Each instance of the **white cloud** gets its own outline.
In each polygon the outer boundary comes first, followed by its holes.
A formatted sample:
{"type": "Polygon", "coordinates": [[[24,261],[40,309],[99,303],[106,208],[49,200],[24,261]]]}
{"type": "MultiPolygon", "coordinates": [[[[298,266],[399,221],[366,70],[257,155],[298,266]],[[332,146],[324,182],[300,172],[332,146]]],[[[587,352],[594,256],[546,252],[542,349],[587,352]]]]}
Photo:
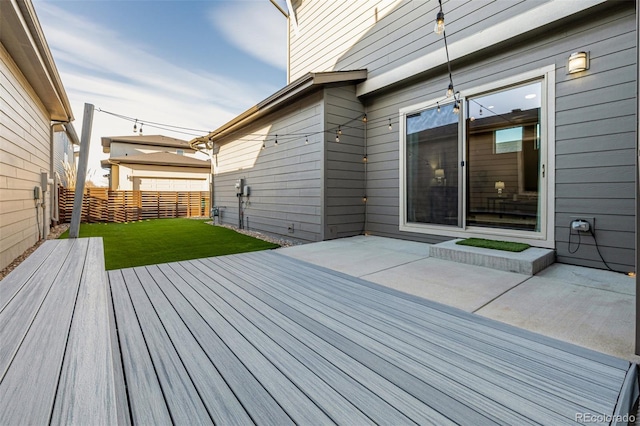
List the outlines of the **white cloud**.
{"type": "MultiPolygon", "coordinates": [[[[209,131],[214,129],[277,89],[249,82],[237,81],[209,71],[184,68],[149,53],[150,49],[131,40],[126,39],[118,33],[67,12],[47,2],[36,2],[36,9],[74,111],[77,134],[81,134],[84,103],[92,103],[96,108],[139,119],[209,131]]],[[[102,153],[100,137],[133,134],[132,123],[95,111],[93,120],[89,167],[99,176],[103,175],[99,162],[109,155],[102,153]]],[[[187,140],[197,136],[170,132],[145,125],[144,134],[162,134],[187,140]]]]}
{"type": "Polygon", "coordinates": [[[277,68],[285,70],[287,65],[286,46],[285,42],[287,29],[285,17],[269,2],[265,0],[261,2],[225,2],[210,10],[209,19],[216,29],[220,30],[228,41],[240,49],[260,60],[277,68]]]}

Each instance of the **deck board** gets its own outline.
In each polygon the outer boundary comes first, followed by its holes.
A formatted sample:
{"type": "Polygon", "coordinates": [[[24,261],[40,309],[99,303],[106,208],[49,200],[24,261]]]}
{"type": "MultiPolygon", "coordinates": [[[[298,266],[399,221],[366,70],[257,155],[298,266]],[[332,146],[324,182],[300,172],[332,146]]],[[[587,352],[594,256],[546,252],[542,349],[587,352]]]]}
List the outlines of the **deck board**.
{"type": "MultiPolygon", "coordinates": [[[[117,312],[120,297],[114,295],[128,286],[133,310],[148,312],[144,322],[163,324],[167,334],[157,333],[157,346],[146,345],[153,363],[167,345],[181,359],[187,376],[197,378],[206,369],[227,397],[237,399],[238,406],[222,408],[197,380],[193,397],[208,407],[213,421],[221,424],[229,412],[247,416],[256,424],[302,423],[307,424],[575,424],[576,413],[613,414],[630,363],[399,292],[273,252],[259,252],[136,268],[113,273],[112,288],[117,312]]],[[[119,329],[121,345],[141,345],[126,328],[119,329]]],[[[148,374],[159,374],[156,367],[147,365],[148,374]]],[[[164,390],[162,379],[152,385],[164,390]]],[[[168,412],[174,411],[165,398],[168,412]]]]}
{"type": "Polygon", "coordinates": [[[46,243],[0,287],[0,424],[227,424],[231,425],[340,424],[576,424],[576,413],[611,415],[627,413],[637,393],[637,369],[627,361],[562,342],[272,252],[258,252],[104,272],[102,242],[96,238],[46,243]]]}
{"type": "MultiPolygon", "coordinates": [[[[562,411],[565,416],[572,418],[575,413],[586,409],[568,400],[559,401],[543,389],[539,389],[522,380],[516,381],[499,371],[473,359],[439,347],[434,348],[427,344],[418,345],[419,337],[408,338],[406,342],[396,337],[403,334],[403,328],[389,326],[371,316],[346,315],[338,310],[341,304],[315,296],[310,291],[298,291],[264,278],[263,270],[258,275],[255,268],[247,268],[246,271],[252,271],[253,278],[261,281],[270,287],[272,292],[278,292],[278,298],[293,307],[306,312],[312,312],[315,319],[330,328],[341,330],[341,334],[374,353],[386,354],[385,358],[427,383],[435,383],[440,389],[449,388],[454,395],[464,395],[468,404],[474,404],[478,412],[483,408],[495,416],[505,407],[518,407],[518,411],[529,419],[546,424],[558,417],[550,410],[562,411]],[[530,401],[529,397],[535,397],[536,403],[530,401]],[[494,405],[486,402],[486,398],[490,399],[494,405]],[[367,318],[364,323],[361,318],[367,318]]],[[[525,420],[512,418],[505,411],[503,420],[510,422],[525,420]]]]}
{"type": "Polygon", "coordinates": [[[82,275],[65,353],[64,362],[60,377],[51,423],[56,424],[115,424],[118,420],[118,409],[115,396],[117,391],[113,361],[113,353],[109,322],[105,321],[109,316],[108,290],[104,262],[103,246],[101,239],[89,239],[85,261],[80,263],[84,263],[82,275]]]}
{"type": "Polygon", "coordinates": [[[165,287],[171,284],[158,267],[150,267],[138,270],[138,276],[149,298],[157,312],[162,312],[160,319],[192,379],[202,400],[215,423],[230,424],[246,424],[252,421],[212,362],[184,323],[166,295],[160,288],[159,281],[165,287]]]}
{"type": "MultiPolygon", "coordinates": [[[[59,283],[69,283],[69,285],[55,285],[47,284],[48,293],[37,312],[13,359],[9,360],[11,364],[2,378],[0,389],[0,424],[44,424],[49,422],[51,415],[74,307],[84,262],[87,240],[79,240],[71,244],[71,248],[60,271],[61,276],[57,278],[59,283]],[[25,407],[29,407],[29,411],[25,414],[25,407]]],[[[12,328],[16,324],[3,319],[3,324],[10,324],[5,328],[12,328]]]]}
{"type": "MultiPolygon", "coordinates": [[[[571,409],[605,409],[608,404],[614,403],[618,395],[619,381],[616,386],[594,386],[592,377],[580,377],[560,370],[558,365],[543,364],[504,350],[497,346],[486,346],[477,341],[476,336],[462,330],[456,330],[454,334],[447,334],[447,324],[442,323],[432,324],[426,323],[418,324],[411,321],[411,317],[397,310],[386,309],[379,304],[372,303],[356,294],[343,291],[338,292],[336,288],[325,288],[319,284],[319,280],[298,271],[302,266],[299,265],[288,273],[297,285],[306,289],[304,297],[311,297],[317,304],[330,303],[332,307],[349,316],[346,321],[358,322],[361,317],[367,318],[367,324],[375,324],[375,330],[385,335],[401,338],[394,346],[399,347],[404,344],[411,344],[425,354],[438,358],[450,365],[456,365],[460,368],[478,371],[478,375],[486,380],[497,379],[496,383],[502,386],[512,383],[517,387],[510,389],[524,396],[544,391],[538,397],[541,401],[548,400],[544,406],[558,410],[573,406],[571,409]],[[576,387],[584,391],[579,395],[575,395],[576,387]],[[486,375],[482,366],[490,368],[486,375]],[[400,322],[398,316],[409,320],[400,322]],[[330,301],[325,303],[324,298],[330,301]]],[[[260,265],[255,258],[246,257],[244,261],[253,272],[257,268],[273,270],[272,266],[265,264],[260,265]]],[[[340,286],[340,290],[344,290],[347,283],[335,279],[334,284],[340,286]]]]}
{"type": "MultiPolygon", "coordinates": [[[[168,278],[168,282],[158,281],[159,286],[171,301],[174,307],[181,315],[181,319],[210,359],[215,360],[216,364],[225,368],[217,368],[253,421],[273,425],[293,424],[291,419],[278,404],[273,397],[248,370],[218,335],[208,321],[202,314],[210,309],[209,305],[199,297],[191,301],[184,297],[177,288],[185,289],[189,286],[180,276],[165,265],[159,265],[168,278]]],[[[122,336],[129,341],[121,342],[123,351],[132,346],[136,346],[136,339],[129,339],[124,330],[122,336]]],[[[144,394],[136,394],[131,397],[145,399],[144,394]]],[[[134,360],[125,361],[125,366],[130,365],[134,360]]],[[[138,371],[149,370],[148,367],[138,371]]]]}

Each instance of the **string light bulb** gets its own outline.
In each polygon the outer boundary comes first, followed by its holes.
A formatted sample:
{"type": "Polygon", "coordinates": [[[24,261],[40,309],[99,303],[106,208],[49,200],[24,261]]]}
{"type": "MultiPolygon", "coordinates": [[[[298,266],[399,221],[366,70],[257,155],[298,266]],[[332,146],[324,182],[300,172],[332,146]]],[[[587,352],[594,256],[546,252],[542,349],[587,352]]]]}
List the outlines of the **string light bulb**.
{"type": "Polygon", "coordinates": [[[340,142],[339,134],[337,130],[336,135],[335,141],[338,143],[340,142]]]}
{"type": "Polygon", "coordinates": [[[442,9],[442,5],[440,1],[440,9],[438,13],[437,14],[436,20],[434,28],[434,32],[439,35],[443,33],[445,29],[445,20],[444,13],[442,9]]]}
{"type": "Polygon", "coordinates": [[[368,115],[364,114],[362,119],[363,123],[366,123],[367,121],[367,116],[368,115]]]}
{"type": "Polygon", "coordinates": [[[138,121],[136,118],[133,128],[133,132],[136,133],[137,133],[137,121],[138,121]]]}
{"type": "Polygon", "coordinates": [[[459,102],[460,101],[456,100],[453,107],[453,112],[456,114],[458,114],[460,110],[459,102]]]}
{"type": "Polygon", "coordinates": [[[262,145],[262,150],[266,149],[266,145],[264,141],[262,145]]]}
{"type": "Polygon", "coordinates": [[[439,102],[437,102],[437,113],[440,113],[441,112],[441,108],[440,107],[439,102]]]}
{"type": "Polygon", "coordinates": [[[340,124],[337,131],[338,136],[339,135],[342,135],[342,132],[340,124]]]}
{"type": "Polygon", "coordinates": [[[454,88],[453,83],[450,83],[446,92],[446,96],[447,98],[452,96],[454,92],[454,88]]]}
{"type": "Polygon", "coordinates": [[[366,203],[367,201],[367,197],[365,194],[363,197],[363,202],[366,203]]]}
{"type": "Polygon", "coordinates": [[[391,118],[389,118],[389,122],[388,127],[389,130],[393,130],[393,127],[391,122],[391,118]]]}
{"type": "Polygon", "coordinates": [[[139,134],[142,135],[143,133],[143,123],[141,123],[139,131],[139,134]]]}
{"type": "Polygon", "coordinates": [[[278,136],[276,133],[275,138],[275,140],[274,145],[277,146],[278,144],[278,139],[277,141],[278,136]]]}
{"type": "Polygon", "coordinates": [[[305,136],[305,144],[308,144],[309,143],[308,136],[305,136]]]}
{"type": "Polygon", "coordinates": [[[368,159],[366,154],[363,158],[363,162],[366,163],[367,163],[368,159]]]}

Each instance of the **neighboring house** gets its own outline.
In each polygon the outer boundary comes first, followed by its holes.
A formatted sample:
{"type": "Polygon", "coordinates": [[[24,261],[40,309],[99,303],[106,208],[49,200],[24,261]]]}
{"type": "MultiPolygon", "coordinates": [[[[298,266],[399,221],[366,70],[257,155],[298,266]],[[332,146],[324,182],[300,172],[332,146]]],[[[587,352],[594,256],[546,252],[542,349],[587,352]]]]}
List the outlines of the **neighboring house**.
{"type": "Polygon", "coordinates": [[[0,269],[4,268],[39,240],[48,234],[51,221],[57,219],[56,195],[54,178],[57,158],[63,155],[58,149],[55,135],[61,130],[73,144],[80,144],[72,125],[73,115],[70,104],[32,4],[29,0],[0,1],[0,126],[0,269]]]}
{"type": "Polygon", "coordinates": [[[215,155],[214,205],[225,206],[225,221],[303,241],[317,241],[364,233],[434,243],[455,238],[474,237],[523,242],[557,250],[557,261],[605,269],[601,256],[615,271],[635,271],[637,119],[637,7],[634,1],[583,0],[579,1],[443,1],[448,52],[442,35],[433,31],[439,4],[437,0],[360,0],[352,2],[293,0],[289,18],[289,85],[208,135],[192,140],[192,146],[211,146],[215,155]],[[587,70],[569,73],[569,57],[575,52],[585,52],[587,70]],[[573,220],[584,219],[596,233],[571,231],[573,220]],[[251,189],[237,201],[236,179],[251,189]],[[458,96],[444,95],[451,82],[458,96]]]}
{"type": "Polygon", "coordinates": [[[77,136],[69,137],[67,125],[60,125],[58,126],[54,126],[54,148],[53,169],[64,181],[65,172],[63,164],[67,164],[71,167],[75,169],[77,168],[77,158],[79,146],[79,141],[77,140],[77,136]]]}
{"type": "Polygon", "coordinates": [[[187,191],[210,191],[211,172],[210,159],[202,160],[205,155],[192,149],[186,141],[159,135],[143,136],[102,137],[103,152],[110,154],[110,158],[102,161],[103,168],[110,169],[109,182],[109,188],[113,190],[187,191]]]}

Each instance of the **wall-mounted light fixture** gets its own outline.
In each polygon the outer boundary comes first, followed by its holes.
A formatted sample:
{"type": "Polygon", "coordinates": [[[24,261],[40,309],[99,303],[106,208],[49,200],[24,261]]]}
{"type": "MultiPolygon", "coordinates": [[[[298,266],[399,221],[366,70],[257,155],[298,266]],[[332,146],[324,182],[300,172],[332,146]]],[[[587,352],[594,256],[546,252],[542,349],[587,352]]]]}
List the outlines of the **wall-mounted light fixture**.
{"type": "Polygon", "coordinates": [[[567,74],[571,74],[581,72],[589,69],[589,56],[588,52],[581,51],[579,52],[575,52],[570,55],[568,59],[567,68],[567,74]]]}
{"type": "Polygon", "coordinates": [[[444,169],[435,169],[434,176],[437,182],[441,183],[443,180],[445,176],[445,174],[444,169]]]}
{"type": "Polygon", "coordinates": [[[496,181],[495,184],[495,189],[497,190],[498,194],[502,194],[502,192],[505,188],[505,183],[502,181],[496,181]]]}

